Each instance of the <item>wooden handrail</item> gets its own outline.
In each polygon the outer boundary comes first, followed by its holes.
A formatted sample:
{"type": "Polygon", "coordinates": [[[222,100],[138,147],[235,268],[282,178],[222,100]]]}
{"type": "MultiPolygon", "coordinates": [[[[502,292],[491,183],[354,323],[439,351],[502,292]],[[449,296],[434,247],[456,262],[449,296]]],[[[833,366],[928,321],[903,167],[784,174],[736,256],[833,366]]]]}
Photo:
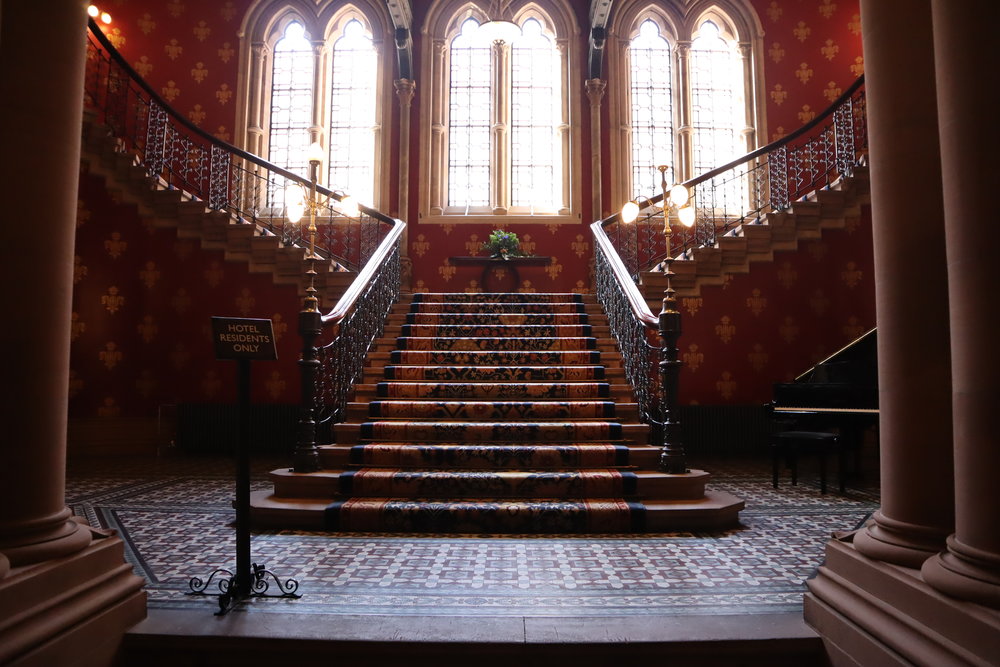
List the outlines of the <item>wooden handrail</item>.
{"type": "MultiPolygon", "coordinates": [[[[179,113],[158,94],[134,69],[110,42],[97,23],[91,17],[88,21],[90,31],[113,61],[128,74],[130,80],[138,86],[176,122],[187,130],[210,144],[218,147],[231,154],[287,179],[300,183],[308,191],[313,185],[308,179],[243,150],[210,134],[179,113]]],[[[385,223],[393,223],[393,219],[378,210],[359,204],[359,209],[364,213],[385,223]]],[[[315,192],[338,201],[343,200],[343,195],[318,184],[315,192]]]]}
{"type": "Polygon", "coordinates": [[[354,307],[377,271],[390,255],[406,227],[406,223],[398,219],[393,219],[393,227],[382,241],[358,275],[338,301],[330,312],[322,317],[323,327],[338,326],[354,307]]]}
{"type": "MultiPolygon", "coordinates": [[[[680,183],[689,189],[744,163],[751,161],[786,145],[813,129],[829,117],[864,84],[864,74],[857,78],[853,84],[822,112],[809,122],[787,135],[781,138],[709,171],[680,183]]],[[[616,213],[599,221],[602,226],[607,226],[619,220],[620,214],[616,213]]],[[[648,198],[649,204],[657,204],[663,201],[664,196],[662,192],[648,198]]]]}
{"type": "Polygon", "coordinates": [[[591,227],[597,249],[604,254],[619,286],[623,289],[635,318],[647,329],[659,332],[659,318],[653,314],[624,265],[619,255],[613,246],[603,227],[603,220],[592,223],[591,227]]]}

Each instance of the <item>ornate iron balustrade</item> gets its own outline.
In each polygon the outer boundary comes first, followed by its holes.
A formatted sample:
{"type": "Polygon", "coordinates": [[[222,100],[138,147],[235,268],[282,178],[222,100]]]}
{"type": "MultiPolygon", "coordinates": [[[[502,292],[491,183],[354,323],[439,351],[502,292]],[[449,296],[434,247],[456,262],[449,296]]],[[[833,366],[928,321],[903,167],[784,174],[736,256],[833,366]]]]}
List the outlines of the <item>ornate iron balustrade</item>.
{"type": "Polygon", "coordinates": [[[594,233],[598,240],[595,244],[595,291],[608,317],[610,329],[619,346],[622,355],[626,377],[636,396],[642,421],[659,426],[660,388],[652,371],[660,361],[661,347],[656,343],[657,319],[646,307],[645,313],[636,313],[633,305],[643,300],[637,289],[631,295],[630,282],[619,279],[625,272],[624,265],[616,253],[606,251],[611,245],[603,229],[595,229],[594,233]]]}
{"type": "MultiPolygon", "coordinates": [[[[119,152],[129,155],[143,168],[158,188],[179,190],[194,200],[203,202],[208,210],[229,212],[234,223],[255,225],[257,235],[276,235],[284,245],[307,246],[303,225],[288,222],[285,216],[284,195],[286,186],[296,183],[308,193],[313,185],[304,176],[282,168],[212,136],[170,107],[132,68],[116,50],[96,24],[91,20],[88,44],[88,56],[85,83],[85,107],[112,137],[119,152]]],[[[394,219],[363,205],[358,214],[342,210],[340,204],[344,196],[320,185],[315,188],[322,205],[317,212],[316,253],[348,270],[359,271],[393,227],[394,219]]]]}
{"type": "Polygon", "coordinates": [[[638,280],[641,273],[659,265],[668,255],[680,259],[690,257],[693,248],[714,246],[718,237],[730,233],[737,233],[742,224],[762,224],[767,212],[787,210],[796,201],[815,191],[831,186],[838,178],[850,175],[868,151],[864,81],[863,75],[829,107],[806,125],[781,139],[683,183],[692,193],[696,216],[695,224],[689,229],[678,227],[673,235],[670,250],[664,247],[662,212],[658,205],[662,203],[663,192],[652,193],[648,198],[640,198],[640,217],[633,223],[621,225],[617,214],[600,221],[633,280],[638,280]]]}
{"type": "Polygon", "coordinates": [[[637,399],[642,420],[653,426],[649,442],[662,446],[661,469],[671,473],[685,472],[685,457],[676,420],[677,385],[680,365],[676,343],[681,327],[673,291],[669,286],[670,264],[676,259],[685,259],[695,247],[714,246],[719,235],[737,232],[743,224],[762,224],[767,212],[784,210],[808,194],[831,185],[840,177],[849,176],[868,151],[863,80],[862,76],[822,114],[792,134],[718,168],[683,183],[694,196],[695,224],[689,229],[664,235],[663,191],[639,201],[640,217],[632,223],[622,223],[618,214],[593,223],[596,290],[622,354],[626,373],[637,399]],[[642,272],[658,265],[668,274],[668,287],[659,317],[653,315],[636,286],[642,272]]]}
{"type": "Polygon", "coordinates": [[[311,472],[319,469],[317,444],[333,442],[333,424],[343,421],[351,389],[363,372],[365,358],[374,340],[382,334],[389,310],[398,298],[400,286],[400,239],[406,224],[398,221],[361,273],[330,313],[323,315],[316,311],[300,311],[300,332],[303,338],[303,350],[301,359],[303,407],[299,438],[294,458],[294,471],[311,472]],[[314,345],[319,338],[328,340],[318,348],[314,345]]]}

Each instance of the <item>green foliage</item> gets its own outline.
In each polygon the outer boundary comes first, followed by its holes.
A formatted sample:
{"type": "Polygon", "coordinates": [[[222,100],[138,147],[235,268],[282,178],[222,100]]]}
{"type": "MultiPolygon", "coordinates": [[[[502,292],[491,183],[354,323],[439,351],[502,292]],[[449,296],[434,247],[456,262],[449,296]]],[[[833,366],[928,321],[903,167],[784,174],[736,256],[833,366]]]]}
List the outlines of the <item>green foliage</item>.
{"type": "Polygon", "coordinates": [[[494,230],[487,241],[482,244],[482,249],[488,252],[494,257],[512,257],[521,256],[520,245],[519,239],[515,233],[502,230],[494,230]]]}

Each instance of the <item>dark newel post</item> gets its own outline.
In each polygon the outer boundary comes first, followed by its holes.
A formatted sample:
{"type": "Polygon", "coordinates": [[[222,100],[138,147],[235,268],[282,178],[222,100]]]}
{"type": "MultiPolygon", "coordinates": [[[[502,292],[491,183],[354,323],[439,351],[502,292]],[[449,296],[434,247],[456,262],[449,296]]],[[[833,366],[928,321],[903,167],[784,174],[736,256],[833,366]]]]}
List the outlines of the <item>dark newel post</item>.
{"type": "Polygon", "coordinates": [[[252,586],[249,513],[250,503],[249,437],[250,433],[250,359],[239,359],[238,364],[238,399],[239,411],[236,488],[236,575],[231,585],[230,593],[239,598],[244,598],[250,595],[252,586]]]}
{"type": "Polygon", "coordinates": [[[316,270],[315,265],[317,257],[315,252],[316,230],[315,222],[317,206],[316,191],[320,158],[315,155],[310,155],[311,194],[307,203],[310,218],[308,229],[309,237],[308,272],[309,281],[302,310],[299,315],[299,331],[303,341],[302,355],[300,360],[301,394],[302,409],[299,426],[299,437],[293,460],[293,471],[298,474],[319,471],[319,461],[316,439],[315,410],[316,406],[316,378],[320,363],[315,345],[315,341],[322,331],[322,316],[319,310],[319,302],[315,285],[316,270]]]}
{"type": "Polygon", "coordinates": [[[299,424],[299,435],[293,461],[293,471],[298,473],[313,472],[319,470],[319,460],[316,439],[315,413],[316,379],[320,364],[315,343],[322,330],[322,316],[318,310],[304,310],[299,313],[299,332],[303,341],[302,355],[299,362],[301,383],[301,414],[299,424]]]}
{"type": "Polygon", "coordinates": [[[670,265],[672,261],[668,254],[666,265],[668,284],[659,319],[659,335],[662,340],[661,360],[659,366],[661,388],[661,413],[663,444],[659,468],[664,472],[678,474],[687,473],[684,449],[680,437],[680,425],[676,419],[677,397],[679,382],[679,375],[682,363],[678,358],[677,340],[681,333],[681,313],[677,310],[674,292],[669,282],[671,274],[670,265]]]}
{"type": "Polygon", "coordinates": [[[682,363],[678,358],[677,340],[681,333],[681,314],[677,308],[675,293],[671,282],[673,274],[671,266],[673,261],[672,244],[672,233],[669,214],[670,203],[668,196],[666,177],[667,166],[660,166],[662,195],[666,257],[663,264],[667,283],[659,319],[659,335],[662,340],[661,359],[659,366],[660,378],[660,398],[662,433],[662,449],[659,466],[661,471],[673,474],[682,474],[687,472],[685,454],[680,435],[680,425],[676,419],[677,398],[680,370],[682,363]]]}

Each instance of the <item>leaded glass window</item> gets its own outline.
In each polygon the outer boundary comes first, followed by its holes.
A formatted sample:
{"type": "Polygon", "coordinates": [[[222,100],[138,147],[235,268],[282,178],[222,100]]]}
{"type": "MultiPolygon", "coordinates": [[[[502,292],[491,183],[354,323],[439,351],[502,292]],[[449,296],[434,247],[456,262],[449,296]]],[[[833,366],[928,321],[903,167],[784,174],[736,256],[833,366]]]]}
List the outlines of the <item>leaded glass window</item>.
{"type": "Polygon", "coordinates": [[[692,123],[695,137],[693,155],[695,173],[702,173],[742,155],[746,151],[739,140],[740,119],[743,111],[742,87],[742,69],[733,49],[720,35],[717,26],[710,22],[704,22],[700,28],[698,37],[691,44],[691,81],[692,123]]]}
{"type": "MultiPolygon", "coordinates": [[[[274,46],[274,58],[271,73],[271,105],[270,128],[268,136],[268,161],[306,178],[309,174],[306,157],[309,144],[309,127],[312,123],[313,87],[313,51],[301,23],[293,21],[285,29],[284,34],[274,46]]],[[[282,196],[283,189],[272,182],[268,187],[268,199],[272,201],[282,196]]]]}
{"type": "Polygon", "coordinates": [[[342,35],[333,44],[330,98],[330,125],[328,147],[328,182],[330,188],[347,192],[364,204],[373,204],[376,115],[377,54],[370,34],[358,20],[353,19],[346,24],[342,35]]]}
{"type": "Polygon", "coordinates": [[[472,18],[463,23],[461,32],[452,40],[449,94],[448,197],[448,206],[485,207],[490,205],[491,163],[492,64],[491,45],[477,39],[478,23],[472,18]]]}
{"type": "Polygon", "coordinates": [[[527,207],[533,210],[552,211],[558,206],[557,198],[561,192],[560,179],[562,175],[559,130],[562,99],[560,81],[560,61],[551,36],[546,34],[538,20],[528,19],[522,26],[522,36],[514,41],[511,51],[511,146],[510,150],[511,174],[511,204],[516,207],[527,207]]]}
{"type": "Polygon", "coordinates": [[[671,44],[661,35],[659,26],[653,21],[646,19],[640,26],[637,34],[630,42],[630,74],[632,189],[632,196],[647,195],[660,189],[661,177],[656,167],[668,164],[667,180],[672,183],[675,179],[674,150],[674,113],[672,83],[671,44]]]}
{"type": "MultiPolygon", "coordinates": [[[[273,58],[268,161],[288,170],[307,177],[307,150],[309,143],[308,130],[312,123],[313,85],[314,58],[311,44],[305,35],[304,27],[299,22],[291,22],[287,26],[281,39],[275,44],[273,58]]],[[[268,194],[280,197],[281,188],[268,194]]]]}

